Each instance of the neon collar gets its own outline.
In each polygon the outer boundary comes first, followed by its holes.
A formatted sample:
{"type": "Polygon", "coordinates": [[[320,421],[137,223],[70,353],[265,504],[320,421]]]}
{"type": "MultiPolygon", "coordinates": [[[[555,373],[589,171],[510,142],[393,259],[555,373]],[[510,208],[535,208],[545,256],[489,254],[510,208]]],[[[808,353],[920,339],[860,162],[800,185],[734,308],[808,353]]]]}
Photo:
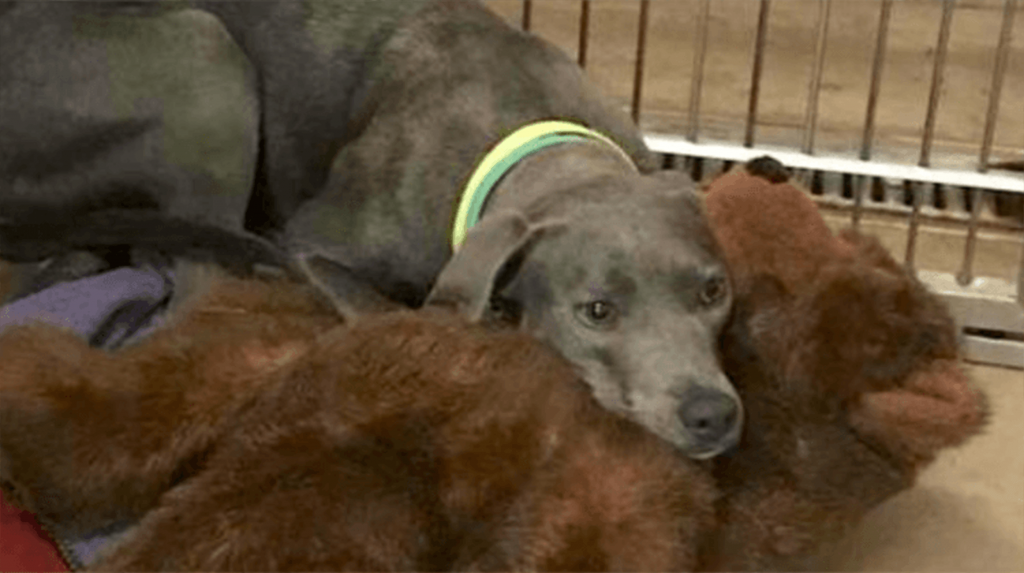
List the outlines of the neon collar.
{"type": "Polygon", "coordinates": [[[564,121],[540,121],[523,126],[499,142],[481,161],[475,169],[461,195],[451,230],[451,244],[454,252],[462,244],[469,229],[477,223],[490,193],[503,176],[525,157],[548,147],[574,141],[596,140],[604,142],[619,152],[631,165],[635,165],[631,157],[611,139],[581,125],[564,121]]]}

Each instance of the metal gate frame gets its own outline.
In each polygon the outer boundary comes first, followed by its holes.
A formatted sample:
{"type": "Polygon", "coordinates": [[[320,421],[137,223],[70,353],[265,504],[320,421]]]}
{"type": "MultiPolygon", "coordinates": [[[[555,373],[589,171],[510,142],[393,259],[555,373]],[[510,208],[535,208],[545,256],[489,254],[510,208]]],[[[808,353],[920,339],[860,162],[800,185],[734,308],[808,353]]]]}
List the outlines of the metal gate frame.
{"type": "MultiPolygon", "coordinates": [[[[1024,176],[989,172],[991,151],[1018,0],[1003,0],[1002,20],[997,41],[982,139],[979,146],[976,171],[930,167],[936,114],[940,101],[951,22],[957,7],[956,0],[942,0],[942,17],[936,42],[931,84],[917,165],[871,159],[875,142],[875,117],[885,58],[890,16],[894,0],[881,0],[864,122],[860,136],[859,153],[853,158],[815,151],[818,104],[832,0],[819,0],[816,24],[816,45],[803,126],[802,143],[798,149],[756,144],[757,111],[771,0],[760,0],[747,111],[743,142],[701,140],[700,112],[711,0],[699,0],[699,11],[688,114],[688,128],[686,134],[644,134],[650,149],[663,155],[667,166],[688,163],[698,180],[703,161],[741,162],[769,153],[808,181],[823,174],[840,174],[853,182],[852,197],[842,198],[835,194],[810,195],[816,202],[849,210],[852,226],[858,226],[866,207],[864,198],[869,187],[901,184],[912,193],[911,206],[897,210],[886,204],[870,207],[906,215],[908,230],[904,264],[947,302],[961,329],[965,357],[972,361],[1024,369],[1024,245],[1015,284],[992,277],[976,276],[973,270],[978,230],[983,226],[997,226],[1018,233],[1024,243],[1024,221],[991,221],[982,216],[982,206],[993,192],[1019,194],[1024,201],[1024,176]],[[913,263],[921,219],[940,218],[959,220],[967,237],[959,271],[956,275],[917,269],[913,263]],[[937,216],[923,207],[925,196],[940,187],[961,191],[970,208],[958,216],[937,216]]],[[[632,92],[629,109],[635,122],[640,120],[650,0],[640,0],[632,92]]],[[[581,68],[586,66],[592,0],[581,0],[577,60],[581,68]]],[[[522,0],[522,29],[530,30],[533,0],[522,0]]]]}

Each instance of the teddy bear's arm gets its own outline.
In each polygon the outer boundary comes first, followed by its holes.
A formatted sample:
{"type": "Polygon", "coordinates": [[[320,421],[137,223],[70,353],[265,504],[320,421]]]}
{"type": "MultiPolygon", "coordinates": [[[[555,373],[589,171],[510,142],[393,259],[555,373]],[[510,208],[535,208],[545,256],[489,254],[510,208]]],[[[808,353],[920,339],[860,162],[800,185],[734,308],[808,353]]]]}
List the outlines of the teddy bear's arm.
{"type": "Polygon", "coordinates": [[[899,387],[887,391],[866,393],[850,407],[849,417],[852,427],[867,440],[878,443],[889,451],[909,471],[914,474],[933,459],[941,449],[959,445],[979,431],[987,421],[988,405],[983,394],[974,389],[955,360],[936,360],[925,370],[913,374],[899,387]]]}
{"type": "Polygon", "coordinates": [[[175,472],[187,469],[187,462],[199,454],[204,437],[200,427],[187,436],[175,431],[184,415],[182,394],[172,381],[141,369],[141,363],[91,348],[74,334],[51,326],[31,325],[11,329],[0,336],[0,479],[14,489],[21,505],[73,529],[94,527],[143,513],[175,477],[175,472]]]}

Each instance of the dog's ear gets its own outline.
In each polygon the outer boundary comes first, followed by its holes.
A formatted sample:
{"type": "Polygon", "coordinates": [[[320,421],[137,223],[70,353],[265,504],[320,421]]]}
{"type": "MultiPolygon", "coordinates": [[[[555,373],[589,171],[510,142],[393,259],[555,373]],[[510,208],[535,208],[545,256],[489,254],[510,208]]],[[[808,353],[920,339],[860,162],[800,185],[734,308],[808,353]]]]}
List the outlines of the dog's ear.
{"type": "Polygon", "coordinates": [[[426,301],[425,305],[449,307],[474,321],[480,321],[489,309],[493,295],[501,290],[502,285],[516,274],[509,269],[510,265],[521,263],[525,254],[538,238],[562,226],[558,222],[532,226],[517,212],[501,212],[483,218],[480,223],[470,230],[463,245],[456,251],[439,275],[426,301]]]}
{"type": "Polygon", "coordinates": [[[296,265],[314,287],[327,298],[343,318],[350,321],[356,320],[360,316],[376,313],[393,311],[405,308],[399,303],[391,300],[381,294],[366,282],[358,278],[351,269],[320,254],[311,253],[295,255],[296,265]]]}

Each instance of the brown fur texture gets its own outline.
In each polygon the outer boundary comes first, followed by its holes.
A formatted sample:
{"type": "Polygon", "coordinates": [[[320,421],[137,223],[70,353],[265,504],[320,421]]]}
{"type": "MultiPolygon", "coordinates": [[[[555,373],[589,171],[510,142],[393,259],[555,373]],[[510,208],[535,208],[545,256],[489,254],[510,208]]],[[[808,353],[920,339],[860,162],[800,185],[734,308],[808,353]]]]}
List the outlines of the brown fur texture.
{"type": "Polygon", "coordinates": [[[101,570],[423,570],[458,569],[693,570],[700,535],[713,529],[713,488],[709,475],[642,428],[600,408],[566,362],[525,334],[491,331],[440,311],[404,311],[373,316],[342,326],[292,285],[224,280],[176,323],[138,346],[108,355],[50,327],[22,327],[0,336],[0,425],[4,479],[17,483],[33,509],[48,518],[75,521],[84,529],[115,518],[142,517],[136,529],[95,567],[101,570]]]}
{"type": "Polygon", "coordinates": [[[810,198],[787,182],[774,183],[744,169],[735,169],[718,177],[706,187],[706,210],[719,243],[726,254],[737,290],[743,292],[752,288],[751,284],[760,275],[770,276],[777,280],[791,293],[797,293],[811,283],[822,268],[831,262],[851,256],[849,246],[835,239],[810,198]]]}
{"type": "Polygon", "coordinates": [[[261,392],[268,370],[307,349],[318,334],[339,324],[330,309],[300,290],[274,295],[263,282],[235,281],[231,290],[214,290],[172,328],[159,331],[142,345],[111,354],[91,348],[75,334],[43,325],[16,327],[4,332],[0,346],[0,434],[2,438],[0,478],[15,476],[22,489],[38,493],[30,507],[55,522],[77,525],[70,534],[85,533],[109,521],[138,518],[205,453],[218,438],[230,430],[229,415],[252,396],[261,392]]]}
{"type": "Polygon", "coordinates": [[[833,237],[809,197],[789,183],[772,184],[751,173],[733,172],[714,180],[707,188],[708,212],[736,279],[736,313],[722,343],[724,367],[743,399],[748,416],[743,440],[736,451],[715,461],[714,475],[721,490],[718,534],[702,555],[702,565],[709,570],[783,570],[813,567],[813,554],[821,544],[837,537],[871,508],[913,484],[916,475],[943,448],[958,445],[984,427],[987,403],[959,368],[955,326],[941,302],[903,268],[874,239],[849,229],[833,237]]]}

